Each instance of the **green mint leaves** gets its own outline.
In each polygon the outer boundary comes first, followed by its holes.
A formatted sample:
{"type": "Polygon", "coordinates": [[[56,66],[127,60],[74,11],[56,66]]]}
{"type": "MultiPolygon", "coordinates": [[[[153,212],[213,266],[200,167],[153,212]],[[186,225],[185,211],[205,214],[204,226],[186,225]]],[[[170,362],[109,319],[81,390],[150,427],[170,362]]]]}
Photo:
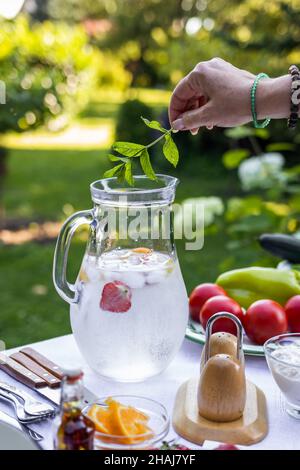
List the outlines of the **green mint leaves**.
{"type": "Polygon", "coordinates": [[[156,180],[156,176],[151,163],[149,154],[147,149],[145,148],[142,153],[140,157],[140,163],[142,168],[144,172],[147,177],[153,180],[156,180]]]}
{"type": "Polygon", "coordinates": [[[156,176],[152,166],[148,149],[164,139],[163,149],[163,153],[166,159],[175,167],[177,166],[179,159],[179,154],[178,149],[172,137],[173,129],[164,129],[159,122],[154,120],[150,121],[142,116],[141,119],[150,128],[161,132],[161,136],[156,139],[147,145],[143,145],[130,142],[115,142],[112,147],[112,150],[117,154],[109,154],[108,157],[112,162],[118,162],[115,166],[104,173],[104,178],[117,177],[120,182],[126,181],[130,186],[134,186],[133,167],[134,159],[139,159],[140,166],[147,177],[152,180],[157,180],[156,176]]]}
{"type": "Polygon", "coordinates": [[[168,132],[168,130],[162,127],[160,123],[157,121],[153,121],[155,120],[150,121],[147,119],[141,116],[141,118],[146,125],[150,128],[157,130],[164,133],[168,132]]]}
{"type": "Polygon", "coordinates": [[[166,159],[175,167],[177,166],[179,159],[179,154],[178,149],[175,143],[170,134],[166,134],[165,137],[165,141],[163,147],[163,152],[166,159]]]}
{"type": "Polygon", "coordinates": [[[117,142],[113,144],[112,149],[118,153],[125,156],[130,157],[135,157],[139,152],[143,150],[144,146],[142,145],[129,142],[117,142]]]}

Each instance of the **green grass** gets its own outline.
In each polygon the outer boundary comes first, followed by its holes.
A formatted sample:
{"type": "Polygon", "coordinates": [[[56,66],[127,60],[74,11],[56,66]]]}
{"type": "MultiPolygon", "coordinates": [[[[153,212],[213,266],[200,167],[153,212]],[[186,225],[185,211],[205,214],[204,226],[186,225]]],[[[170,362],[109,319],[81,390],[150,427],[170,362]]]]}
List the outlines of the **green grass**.
{"type": "Polygon", "coordinates": [[[89,186],[91,182],[102,177],[104,169],[108,168],[109,164],[107,160],[105,151],[96,150],[92,151],[44,150],[15,150],[10,150],[8,175],[5,182],[4,205],[7,217],[41,218],[55,220],[65,217],[67,205],[71,205],[74,210],[78,210],[90,207],[91,203],[90,198],[89,186]]]}
{"type": "Polygon", "coordinates": [[[53,256],[54,244],[44,246],[32,243],[24,245],[1,248],[1,276],[0,280],[1,302],[1,316],[0,337],[6,342],[6,346],[10,347],[44,339],[61,334],[69,333],[67,306],[55,293],[51,280],[51,261],[53,256]],[[35,286],[44,286],[45,290],[44,296],[35,294],[35,286]]]}
{"type": "MultiPolygon", "coordinates": [[[[110,165],[107,158],[107,150],[25,150],[13,149],[9,151],[8,166],[8,174],[5,183],[3,202],[7,218],[15,217],[59,220],[72,210],[79,210],[90,207],[91,203],[89,187],[90,183],[102,177],[103,173],[110,165]]],[[[219,195],[221,198],[235,192],[236,179],[233,174],[219,168],[212,160],[211,165],[206,159],[202,165],[197,168],[194,176],[184,174],[180,171],[174,171],[170,166],[169,173],[179,177],[180,181],[177,191],[177,200],[180,201],[188,197],[219,195]]]]}

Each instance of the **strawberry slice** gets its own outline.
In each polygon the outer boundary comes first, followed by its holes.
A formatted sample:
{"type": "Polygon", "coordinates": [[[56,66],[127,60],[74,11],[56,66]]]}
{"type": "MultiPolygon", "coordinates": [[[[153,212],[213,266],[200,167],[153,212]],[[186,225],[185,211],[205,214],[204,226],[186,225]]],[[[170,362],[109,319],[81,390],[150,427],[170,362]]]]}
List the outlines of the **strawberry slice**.
{"type": "Polygon", "coordinates": [[[120,281],[113,281],[115,282],[110,282],[104,285],[100,302],[100,308],[107,311],[119,313],[123,313],[129,310],[131,306],[131,299],[132,295],[130,287],[124,283],[120,281]]]}

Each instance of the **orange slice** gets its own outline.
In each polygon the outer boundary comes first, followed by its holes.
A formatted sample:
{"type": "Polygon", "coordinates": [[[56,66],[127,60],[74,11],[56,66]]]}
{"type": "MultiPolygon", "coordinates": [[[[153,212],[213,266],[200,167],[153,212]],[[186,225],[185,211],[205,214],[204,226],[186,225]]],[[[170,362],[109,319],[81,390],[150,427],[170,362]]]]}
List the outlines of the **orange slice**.
{"type": "Polygon", "coordinates": [[[124,407],[120,406],[118,410],[117,415],[118,417],[121,434],[125,436],[124,442],[129,443],[133,443],[145,440],[148,438],[142,435],[146,434],[151,434],[151,431],[147,424],[149,418],[144,415],[133,408],[129,407],[124,407]]]}
{"type": "Polygon", "coordinates": [[[153,250],[145,247],[139,247],[137,248],[132,249],[132,252],[136,253],[147,254],[151,253],[152,251],[153,250]]]}
{"type": "Polygon", "coordinates": [[[95,427],[97,431],[107,434],[110,434],[110,423],[111,419],[109,410],[106,409],[99,405],[95,404],[88,410],[88,415],[92,420],[95,424],[95,427]]]}
{"type": "Polygon", "coordinates": [[[95,404],[88,410],[88,416],[94,421],[96,429],[98,431],[109,435],[111,440],[115,436],[119,436],[118,443],[131,444],[148,439],[152,432],[148,425],[149,417],[144,413],[130,406],[125,406],[118,402],[110,398],[106,400],[107,407],[95,404]],[[143,436],[143,434],[148,434],[148,436],[143,436]],[[120,436],[125,436],[121,438],[121,440],[120,436]]]}

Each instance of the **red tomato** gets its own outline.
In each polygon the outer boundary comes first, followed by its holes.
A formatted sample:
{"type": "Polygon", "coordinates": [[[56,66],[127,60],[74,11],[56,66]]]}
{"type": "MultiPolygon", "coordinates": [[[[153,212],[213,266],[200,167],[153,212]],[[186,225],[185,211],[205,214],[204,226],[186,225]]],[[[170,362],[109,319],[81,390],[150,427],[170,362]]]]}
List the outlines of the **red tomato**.
{"type": "Polygon", "coordinates": [[[212,297],[220,295],[227,295],[223,288],[216,284],[210,283],[204,283],[195,287],[191,293],[189,299],[189,305],[190,315],[193,320],[199,322],[199,314],[202,307],[207,300],[212,297]]]}
{"type": "Polygon", "coordinates": [[[244,317],[244,326],[247,336],[254,342],[258,344],[262,344],[270,338],[277,335],[285,333],[287,330],[287,318],[284,310],[282,306],[276,302],[271,300],[259,300],[250,305],[244,317]]]}
{"type": "MultiPolygon", "coordinates": [[[[214,297],[207,300],[203,306],[200,312],[200,321],[204,329],[206,328],[206,325],[209,318],[216,313],[222,312],[226,312],[231,313],[242,321],[244,315],[242,309],[238,303],[234,300],[226,296],[222,295],[219,295],[214,297]]],[[[223,320],[222,318],[214,322],[212,332],[219,332],[219,331],[231,333],[237,335],[236,326],[232,320],[224,318],[223,320]]]]}
{"type": "Polygon", "coordinates": [[[291,331],[296,333],[300,332],[300,295],[295,295],[289,299],[284,308],[286,314],[289,327],[291,331]]]}

